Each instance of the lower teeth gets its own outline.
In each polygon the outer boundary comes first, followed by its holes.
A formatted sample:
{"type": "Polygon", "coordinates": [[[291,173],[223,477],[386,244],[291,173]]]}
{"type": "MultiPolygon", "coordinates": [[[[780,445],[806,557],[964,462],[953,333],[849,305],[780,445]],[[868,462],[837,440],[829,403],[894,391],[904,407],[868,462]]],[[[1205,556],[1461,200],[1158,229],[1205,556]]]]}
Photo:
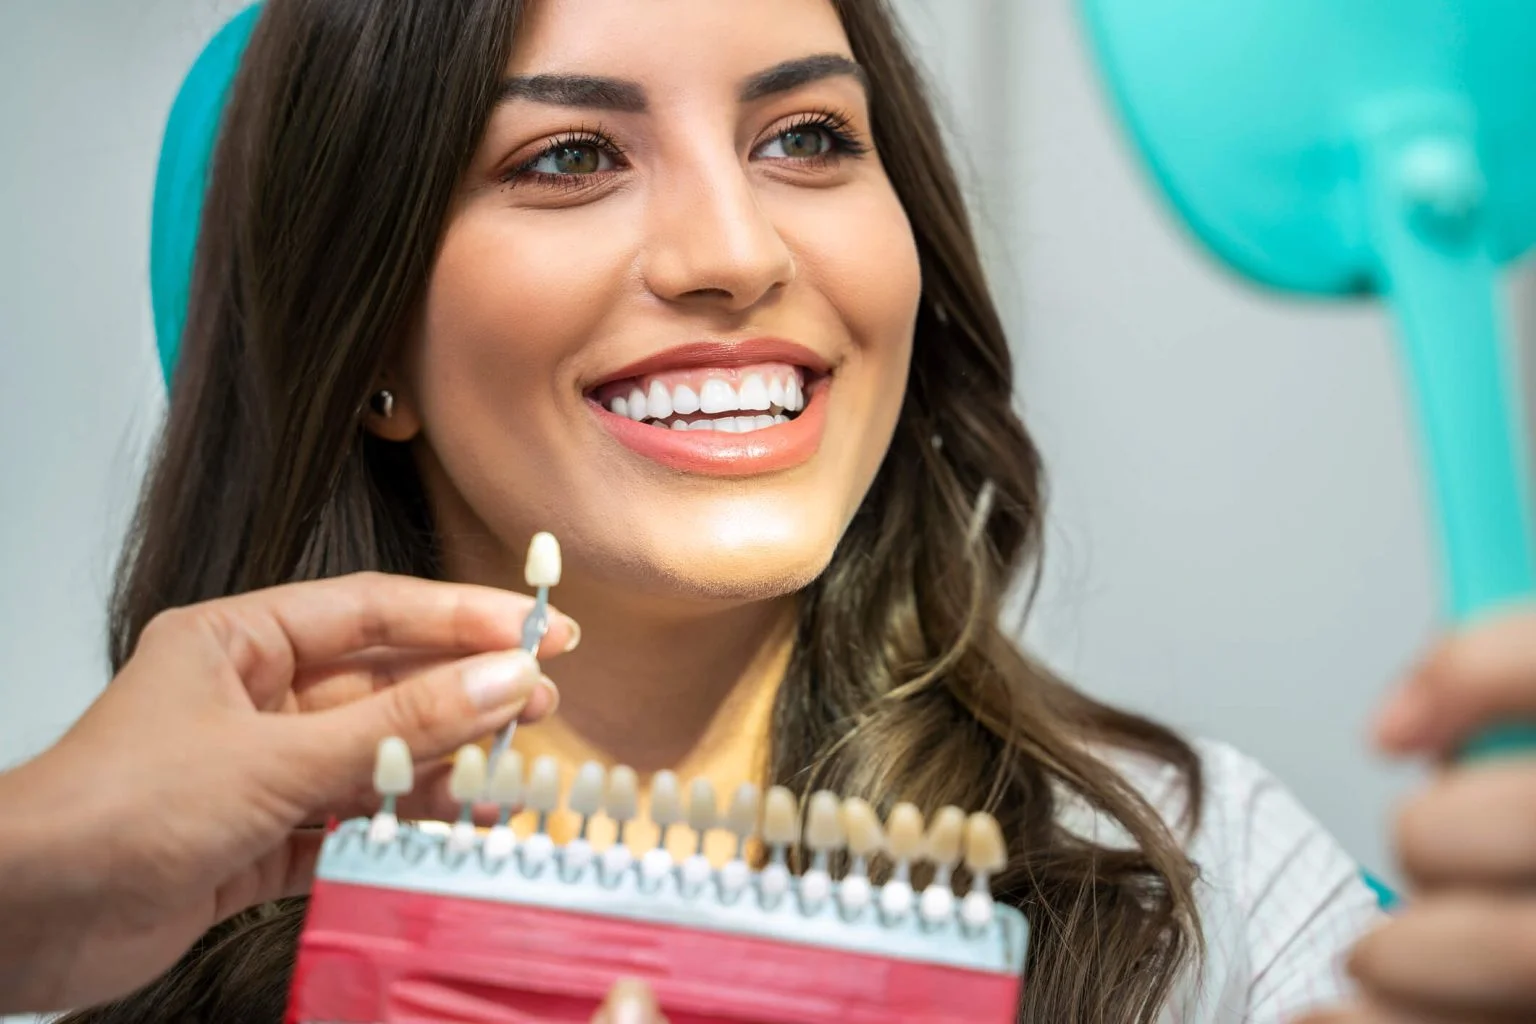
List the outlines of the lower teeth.
{"type": "Polygon", "coordinates": [[[680,431],[687,430],[705,430],[738,433],[748,433],[789,422],[791,417],[785,415],[756,414],[758,415],[728,416],[697,420],[691,423],[679,418],[665,421],[646,421],[652,425],[680,431]]]}

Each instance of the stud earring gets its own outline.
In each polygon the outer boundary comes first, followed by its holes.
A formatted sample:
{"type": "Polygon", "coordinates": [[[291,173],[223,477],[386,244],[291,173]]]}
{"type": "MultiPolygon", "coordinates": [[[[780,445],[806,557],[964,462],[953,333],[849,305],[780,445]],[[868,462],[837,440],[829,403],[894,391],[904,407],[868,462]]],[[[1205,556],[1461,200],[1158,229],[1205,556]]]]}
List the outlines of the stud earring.
{"type": "Polygon", "coordinates": [[[393,414],[395,401],[394,393],[387,389],[382,389],[371,395],[370,404],[373,412],[384,419],[391,419],[393,414]]]}

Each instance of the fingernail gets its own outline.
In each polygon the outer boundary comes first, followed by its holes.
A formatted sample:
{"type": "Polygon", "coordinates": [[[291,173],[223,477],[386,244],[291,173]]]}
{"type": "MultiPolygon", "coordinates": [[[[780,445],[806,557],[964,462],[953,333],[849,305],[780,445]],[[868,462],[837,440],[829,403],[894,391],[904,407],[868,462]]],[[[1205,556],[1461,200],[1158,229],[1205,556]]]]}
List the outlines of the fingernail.
{"type": "Polygon", "coordinates": [[[614,1024],[649,1024],[654,1018],[655,1002],[648,987],[639,981],[625,980],[619,982],[611,992],[608,1003],[609,1020],[614,1024]]]}
{"type": "Polygon", "coordinates": [[[581,639],[581,628],[579,624],[576,620],[566,617],[566,621],[569,629],[569,638],[563,653],[569,653],[575,650],[579,646],[581,639]]]}
{"type": "Polygon", "coordinates": [[[462,681],[466,694],[479,710],[497,709],[530,697],[541,676],[540,666],[532,655],[522,650],[480,659],[465,670],[462,681]]]}
{"type": "Polygon", "coordinates": [[[557,686],[547,677],[541,677],[528,699],[527,703],[519,717],[521,721],[530,722],[549,717],[557,710],[559,703],[559,692],[557,686]]]}

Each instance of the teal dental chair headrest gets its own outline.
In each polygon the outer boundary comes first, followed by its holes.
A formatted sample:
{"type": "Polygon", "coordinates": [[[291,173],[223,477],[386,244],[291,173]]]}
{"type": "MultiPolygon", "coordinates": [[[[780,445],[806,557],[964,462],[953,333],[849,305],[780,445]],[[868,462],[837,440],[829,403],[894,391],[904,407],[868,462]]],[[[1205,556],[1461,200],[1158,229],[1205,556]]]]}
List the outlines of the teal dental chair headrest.
{"type": "Polygon", "coordinates": [[[162,146],[156,180],[151,237],[150,272],[153,312],[160,363],[167,385],[172,379],[186,319],[192,271],[211,160],[228,94],[260,11],[255,5],[238,15],[215,36],[192,67],[172,108],[162,146]]]}

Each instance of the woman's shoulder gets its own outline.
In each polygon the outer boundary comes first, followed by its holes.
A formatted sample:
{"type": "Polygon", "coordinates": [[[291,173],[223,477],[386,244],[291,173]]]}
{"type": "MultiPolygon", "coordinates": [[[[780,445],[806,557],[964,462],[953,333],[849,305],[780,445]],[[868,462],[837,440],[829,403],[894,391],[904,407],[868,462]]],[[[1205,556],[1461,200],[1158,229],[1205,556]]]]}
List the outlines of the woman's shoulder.
{"type": "Polygon", "coordinates": [[[1255,759],[1226,742],[1203,738],[1190,741],[1201,765],[1199,817],[1192,829],[1186,820],[1190,795],[1184,774],[1175,764],[1143,754],[1115,749],[1102,749],[1101,755],[1147,802],[1180,840],[1208,883],[1230,885],[1239,901],[1247,905],[1259,897],[1254,888],[1265,885],[1276,872],[1303,867],[1320,868],[1327,865],[1329,877],[1356,879],[1360,870],[1327,829],[1271,770],[1255,759]]]}
{"type": "Polygon", "coordinates": [[[1101,754],[1165,821],[1199,871],[1197,898],[1211,956],[1206,977],[1186,994],[1192,1012],[1178,1019],[1280,1021],[1309,1008],[1345,998],[1349,987],[1338,966],[1345,952],[1381,917],[1374,894],[1364,881],[1359,864],[1277,776],[1258,761],[1225,742],[1203,739],[1191,742],[1202,766],[1200,815],[1193,829],[1185,821],[1189,795],[1182,772],[1174,765],[1139,754],[1109,749],[1101,754]],[[1216,1008],[1242,1010],[1232,1017],[1216,1008]]]}
{"type": "MultiPolygon", "coordinates": [[[[1155,811],[1191,856],[1223,852],[1212,848],[1225,845],[1232,836],[1232,826],[1254,810],[1266,792],[1281,792],[1284,788],[1265,767],[1225,742],[1200,738],[1189,742],[1199,761],[1200,814],[1192,830],[1188,815],[1192,795],[1187,775],[1179,764],[1139,751],[1109,746],[1093,746],[1093,753],[1111,768],[1155,811]]],[[[1129,837],[1089,809],[1076,795],[1061,792],[1060,820],[1066,827],[1098,842],[1116,845],[1129,837]]]]}

